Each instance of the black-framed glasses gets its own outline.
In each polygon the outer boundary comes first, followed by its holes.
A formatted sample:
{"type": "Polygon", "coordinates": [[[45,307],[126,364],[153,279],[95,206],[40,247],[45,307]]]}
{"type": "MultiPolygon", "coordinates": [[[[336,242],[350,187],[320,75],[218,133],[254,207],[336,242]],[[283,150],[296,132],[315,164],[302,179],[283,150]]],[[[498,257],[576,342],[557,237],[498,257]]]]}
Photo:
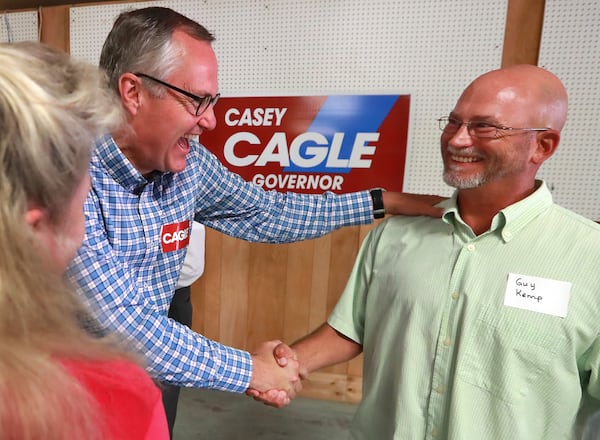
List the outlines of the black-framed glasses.
{"type": "Polygon", "coordinates": [[[214,96],[209,95],[199,96],[182,89],[169,83],[146,74],[142,73],[134,73],[136,76],[148,79],[164,86],[189,98],[193,100],[197,105],[195,111],[195,116],[199,116],[207,110],[210,106],[214,106],[220,98],[220,93],[218,93],[214,96]]]}
{"type": "Polygon", "coordinates": [[[537,132],[550,130],[550,128],[521,128],[498,125],[485,121],[463,121],[450,117],[441,117],[438,120],[440,130],[447,134],[454,134],[458,132],[462,125],[466,125],[468,133],[472,137],[483,139],[498,138],[508,134],[504,132],[517,131],[533,131],[537,132]]]}

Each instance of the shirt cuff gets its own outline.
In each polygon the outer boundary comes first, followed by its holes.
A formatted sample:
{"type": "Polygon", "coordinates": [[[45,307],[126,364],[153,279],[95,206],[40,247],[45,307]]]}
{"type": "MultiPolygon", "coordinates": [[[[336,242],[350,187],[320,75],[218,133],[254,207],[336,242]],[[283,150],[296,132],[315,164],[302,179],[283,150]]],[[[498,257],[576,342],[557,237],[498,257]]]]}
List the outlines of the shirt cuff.
{"type": "Polygon", "coordinates": [[[219,390],[240,393],[245,392],[250,385],[253,365],[251,356],[249,352],[230,347],[224,346],[222,355],[224,361],[220,372],[218,381],[214,384],[214,388],[219,390]]]}

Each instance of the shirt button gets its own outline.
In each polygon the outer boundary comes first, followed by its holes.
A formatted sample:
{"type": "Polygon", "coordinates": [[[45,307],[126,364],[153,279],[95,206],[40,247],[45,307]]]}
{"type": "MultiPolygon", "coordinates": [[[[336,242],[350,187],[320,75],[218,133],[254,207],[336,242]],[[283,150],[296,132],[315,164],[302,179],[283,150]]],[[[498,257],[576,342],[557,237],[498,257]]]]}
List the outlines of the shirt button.
{"type": "Polygon", "coordinates": [[[445,340],[444,338],[443,345],[447,347],[451,345],[452,344],[452,340],[450,338],[446,338],[445,340]]]}
{"type": "Polygon", "coordinates": [[[438,428],[436,427],[435,426],[432,430],[432,437],[437,438],[440,436],[440,433],[438,428]]]}
{"type": "Polygon", "coordinates": [[[468,250],[472,252],[473,251],[475,250],[475,245],[473,244],[469,244],[467,247],[468,250]]]}
{"type": "Polygon", "coordinates": [[[451,296],[452,296],[453,299],[458,299],[460,295],[460,292],[454,291],[456,292],[453,292],[451,296]]]}
{"type": "Polygon", "coordinates": [[[445,387],[442,385],[438,385],[435,390],[438,394],[443,394],[445,391],[445,387]]]}

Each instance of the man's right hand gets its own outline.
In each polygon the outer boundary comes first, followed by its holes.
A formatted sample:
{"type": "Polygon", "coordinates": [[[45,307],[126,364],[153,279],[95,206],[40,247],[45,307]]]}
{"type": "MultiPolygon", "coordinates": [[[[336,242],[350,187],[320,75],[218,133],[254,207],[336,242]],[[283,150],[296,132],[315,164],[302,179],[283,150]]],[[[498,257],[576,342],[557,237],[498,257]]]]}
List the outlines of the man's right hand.
{"type": "Polygon", "coordinates": [[[276,346],[285,353],[294,353],[287,346],[280,341],[269,341],[261,344],[255,352],[251,353],[253,361],[253,371],[249,389],[246,394],[255,397],[270,390],[268,394],[272,396],[273,402],[263,402],[277,407],[286,406],[301,388],[301,384],[299,374],[299,365],[294,356],[288,356],[283,363],[286,365],[281,365],[273,354],[276,346]]]}

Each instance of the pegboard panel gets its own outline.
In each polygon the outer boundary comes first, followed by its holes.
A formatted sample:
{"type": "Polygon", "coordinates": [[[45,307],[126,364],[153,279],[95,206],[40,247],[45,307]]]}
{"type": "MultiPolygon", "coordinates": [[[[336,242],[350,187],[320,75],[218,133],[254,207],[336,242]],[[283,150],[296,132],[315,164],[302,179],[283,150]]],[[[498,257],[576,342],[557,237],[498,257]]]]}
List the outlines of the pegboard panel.
{"type": "Polygon", "coordinates": [[[173,7],[165,1],[151,1],[149,2],[140,2],[114,3],[96,6],[91,6],[71,7],[69,12],[70,20],[70,52],[73,57],[97,65],[99,61],[102,46],[118,14],[126,10],[135,9],[150,6],[158,6],[173,7]]]}
{"type": "Polygon", "coordinates": [[[600,220],[600,152],[598,148],[598,116],[600,112],[600,83],[599,79],[600,45],[600,34],[597,27],[600,22],[600,4],[594,0],[545,0],[545,16],[538,64],[559,76],[565,84],[569,95],[569,114],[559,147],[553,158],[543,165],[540,174],[551,184],[555,200],[560,204],[594,220],[600,220]]]}
{"type": "Polygon", "coordinates": [[[14,12],[10,13],[6,12],[0,13],[0,42],[6,43],[7,42],[30,41],[39,41],[38,28],[38,16],[37,11],[27,11],[25,12],[14,12]]]}
{"type": "Polygon", "coordinates": [[[485,71],[500,67],[507,4],[507,0],[419,0],[347,0],[341,1],[319,0],[203,0],[172,0],[152,2],[71,7],[71,54],[97,63],[102,44],[117,14],[122,10],[150,5],[168,6],[200,22],[217,36],[214,47],[220,62],[220,92],[225,96],[312,95],[337,94],[411,94],[411,116],[404,187],[405,191],[450,194],[452,190],[442,182],[442,166],[439,151],[439,132],[436,119],[449,113],[462,90],[474,78],[485,71]]]}

